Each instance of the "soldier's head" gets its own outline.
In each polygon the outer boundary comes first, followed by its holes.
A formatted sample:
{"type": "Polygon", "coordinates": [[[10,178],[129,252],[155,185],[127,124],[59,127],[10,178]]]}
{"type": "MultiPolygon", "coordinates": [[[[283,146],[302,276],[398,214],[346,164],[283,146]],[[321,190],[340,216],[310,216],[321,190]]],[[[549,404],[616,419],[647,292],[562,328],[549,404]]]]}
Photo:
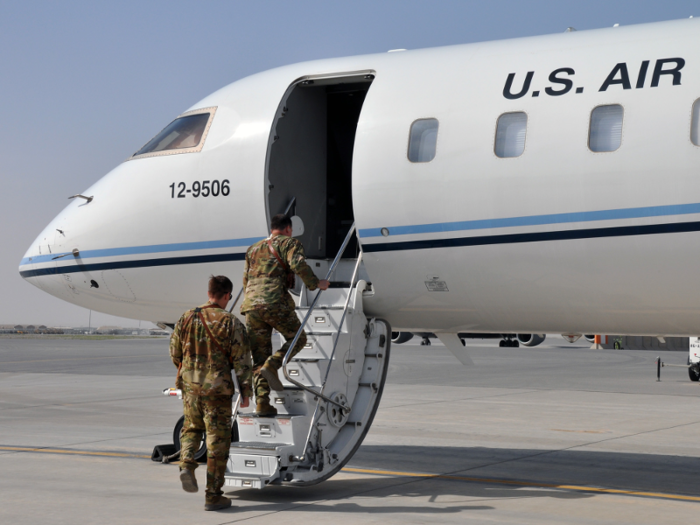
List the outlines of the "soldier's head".
{"type": "Polygon", "coordinates": [[[290,218],[283,214],[278,214],[273,216],[271,220],[271,233],[275,235],[284,235],[290,237],[292,236],[292,222],[290,218]]]}
{"type": "Polygon", "coordinates": [[[232,297],[232,291],[233,287],[232,283],[228,277],[221,275],[215,276],[211,275],[208,286],[208,295],[210,300],[215,303],[224,308],[228,302],[232,297]]]}

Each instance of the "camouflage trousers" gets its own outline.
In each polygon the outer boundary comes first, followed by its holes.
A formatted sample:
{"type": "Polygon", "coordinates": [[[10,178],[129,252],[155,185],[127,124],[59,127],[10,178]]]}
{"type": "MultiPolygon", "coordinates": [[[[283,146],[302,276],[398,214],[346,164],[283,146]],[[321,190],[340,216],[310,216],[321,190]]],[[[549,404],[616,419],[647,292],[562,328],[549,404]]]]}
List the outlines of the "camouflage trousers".
{"type": "Polygon", "coordinates": [[[183,398],[184,414],[185,418],[181,436],[180,468],[194,470],[198,465],[194,457],[195,453],[200,447],[203,432],[206,431],[207,458],[207,476],[205,497],[206,503],[211,503],[224,493],[221,489],[224,484],[224,474],[229,456],[232,424],[232,396],[200,396],[184,393],[183,398]]]}
{"type": "MultiPolygon", "coordinates": [[[[257,400],[264,399],[269,401],[270,388],[266,379],[259,374],[260,368],[266,363],[276,370],[280,370],[284,358],[294,337],[301,325],[294,310],[285,307],[272,306],[246,311],[246,324],[253,358],[255,395],[257,400]],[[282,348],[273,354],[272,350],[271,337],[273,327],[284,337],[286,341],[282,348]]],[[[307,341],[306,334],[302,331],[291,355],[295,355],[303,348],[307,341]]]]}

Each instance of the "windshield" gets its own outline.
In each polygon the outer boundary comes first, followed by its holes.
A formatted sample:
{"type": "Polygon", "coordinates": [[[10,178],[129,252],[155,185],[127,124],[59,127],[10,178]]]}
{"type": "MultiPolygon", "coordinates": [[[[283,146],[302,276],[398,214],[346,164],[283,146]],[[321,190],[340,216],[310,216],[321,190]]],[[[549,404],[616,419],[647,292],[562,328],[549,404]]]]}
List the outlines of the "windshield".
{"type": "Polygon", "coordinates": [[[207,112],[181,117],[176,119],[172,122],[155,137],[142,148],[134,154],[134,157],[150,153],[155,153],[164,151],[191,148],[195,148],[199,146],[208,123],[211,114],[207,112]]]}

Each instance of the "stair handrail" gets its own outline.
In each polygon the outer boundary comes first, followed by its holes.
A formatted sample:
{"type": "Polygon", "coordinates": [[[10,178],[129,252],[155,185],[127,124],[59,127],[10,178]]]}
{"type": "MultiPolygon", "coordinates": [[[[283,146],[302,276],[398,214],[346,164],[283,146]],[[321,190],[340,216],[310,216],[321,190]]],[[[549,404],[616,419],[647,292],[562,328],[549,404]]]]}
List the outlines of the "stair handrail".
{"type": "Polygon", "coordinates": [[[283,213],[285,216],[289,216],[289,214],[292,209],[296,204],[296,197],[292,197],[285,210],[283,213]]]}
{"type": "Polygon", "coordinates": [[[244,287],[242,286],[237,295],[233,303],[229,309],[229,313],[232,313],[234,308],[236,305],[242,294],[244,290],[244,287]]]}
{"type": "MultiPolygon", "coordinates": [[[[291,357],[291,353],[294,348],[310,317],[323,291],[319,290],[313,300],[300,327],[294,337],[283,360],[282,368],[285,378],[290,382],[301,389],[311,393],[320,398],[339,407],[344,412],[350,410],[348,407],[331,399],[317,391],[291,378],[287,370],[288,361],[291,357]]],[[[336,268],[355,231],[355,223],[353,223],[348,232],[336,256],[327,273],[325,280],[329,280],[336,268]]]]}
{"type": "Polygon", "coordinates": [[[231,374],[234,385],[234,392],[238,394],[232,408],[232,417],[231,421],[236,421],[237,414],[242,400],[242,390],[240,389],[235,370],[233,366],[231,366],[231,374]]]}
{"type": "Polygon", "coordinates": [[[344,324],[353,290],[356,284],[357,275],[362,259],[363,252],[360,250],[355,266],[351,280],[349,290],[348,292],[340,321],[338,325],[338,330],[329,360],[329,364],[321,386],[321,393],[324,392],[331,366],[337,347],[343,325],[344,324]]]}
{"type": "MultiPolygon", "coordinates": [[[[357,274],[361,263],[363,252],[360,251],[352,276],[348,293],[341,318],[331,354],[329,359],[329,363],[321,387],[321,395],[324,392],[331,367],[347,312],[351,296],[356,283],[357,274]]],[[[310,442],[320,405],[320,400],[317,396],[317,402],[311,417],[308,434],[304,444],[302,456],[296,456],[294,460],[301,462],[305,460],[307,448],[310,442]]]]}

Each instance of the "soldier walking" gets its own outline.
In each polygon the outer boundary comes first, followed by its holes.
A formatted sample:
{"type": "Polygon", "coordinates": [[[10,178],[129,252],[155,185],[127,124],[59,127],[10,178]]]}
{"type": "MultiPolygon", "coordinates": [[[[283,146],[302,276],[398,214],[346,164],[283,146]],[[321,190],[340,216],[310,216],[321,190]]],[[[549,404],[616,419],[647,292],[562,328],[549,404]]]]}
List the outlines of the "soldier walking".
{"type": "Polygon", "coordinates": [[[225,509],[231,506],[231,500],[223,496],[224,474],[229,455],[232,423],[232,397],[235,390],[230,370],[234,369],[241,389],[241,407],[248,406],[251,395],[251,371],[246,358],[250,352],[245,326],[225,309],[232,296],[232,283],[226,276],[212,276],[209,281],[208,291],[209,303],[188,311],[179,319],[170,341],[170,355],[173,362],[178,368],[176,386],[183,391],[184,422],[181,438],[180,463],[180,479],[185,492],[198,492],[198,486],[194,471],[198,465],[193,457],[202,440],[202,433],[206,431],[207,463],[205,510],[209,511],[225,509]]]}
{"type": "MultiPolygon", "coordinates": [[[[299,240],[292,238],[292,220],[281,213],[271,219],[271,236],[255,244],[247,250],[243,280],[245,295],[240,312],[246,315],[246,323],[252,351],[254,371],[254,383],[256,399],[256,415],[272,417],[278,412],[269,404],[270,390],[283,391],[278,373],[289,347],[301,324],[296,315],[294,302],[288,290],[294,286],[294,273],[300,277],[309,290],[326,290],[330,283],[326,280],[319,280],[305,261],[303,246],[299,240]],[[271,334],[274,327],[287,340],[280,350],[272,354],[271,334]]],[[[306,345],[306,334],[302,332],[292,352],[292,357],[306,345]]]]}

